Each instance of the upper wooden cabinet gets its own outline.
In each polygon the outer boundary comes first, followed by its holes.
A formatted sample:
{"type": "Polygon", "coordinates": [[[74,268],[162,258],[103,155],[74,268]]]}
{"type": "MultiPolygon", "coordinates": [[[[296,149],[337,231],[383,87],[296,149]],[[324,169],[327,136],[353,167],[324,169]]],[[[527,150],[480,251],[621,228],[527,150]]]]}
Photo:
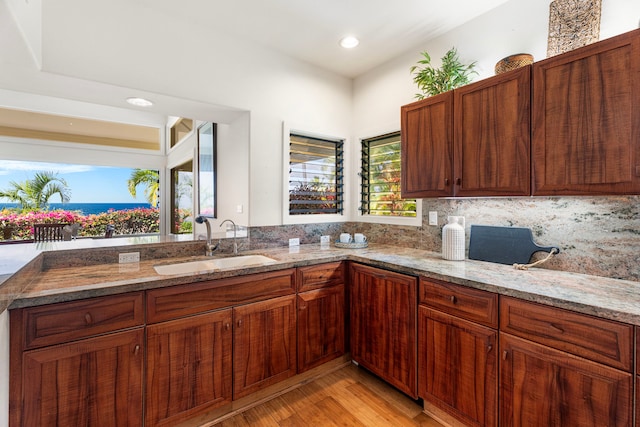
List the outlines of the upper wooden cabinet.
{"type": "Polygon", "coordinates": [[[452,128],[453,112],[453,92],[447,92],[433,97],[401,107],[401,189],[403,198],[424,197],[443,197],[452,195],[453,155],[453,132],[452,128]]]}
{"type": "Polygon", "coordinates": [[[514,196],[530,194],[530,123],[531,66],[522,68],[474,83],[454,90],[454,175],[453,196],[514,196]]]}
{"type": "Polygon", "coordinates": [[[619,36],[535,63],[533,67],[532,155],[533,161],[533,195],[640,194],[640,30],[635,30],[619,36]]]}
{"type": "Polygon", "coordinates": [[[530,195],[530,91],[531,70],[529,66],[506,73],[401,107],[402,133],[402,197],[487,196],[530,195]]]}

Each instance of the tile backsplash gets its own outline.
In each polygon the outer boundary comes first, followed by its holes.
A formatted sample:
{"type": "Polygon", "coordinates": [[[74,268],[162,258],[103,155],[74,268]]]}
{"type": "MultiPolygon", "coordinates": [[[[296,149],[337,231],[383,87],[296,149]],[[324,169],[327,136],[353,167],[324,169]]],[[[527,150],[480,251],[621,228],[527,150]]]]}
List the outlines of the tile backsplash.
{"type": "MultiPolygon", "coordinates": [[[[481,198],[469,199],[423,199],[423,226],[415,227],[351,222],[347,223],[260,227],[251,227],[250,244],[252,249],[287,245],[289,237],[299,237],[302,244],[319,242],[319,235],[330,234],[333,242],[341,231],[366,233],[370,242],[389,244],[439,252],[441,248],[442,230],[448,215],[460,215],[466,218],[467,251],[471,224],[526,227],[532,229],[535,242],[543,246],[560,246],[561,253],[540,267],[629,280],[640,281],[640,196],[620,196],[616,197],[481,198]],[[428,226],[428,211],[438,211],[438,226],[428,226]]],[[[538,259],[545,254],[539,253],[533,259],[538,259]]]]}

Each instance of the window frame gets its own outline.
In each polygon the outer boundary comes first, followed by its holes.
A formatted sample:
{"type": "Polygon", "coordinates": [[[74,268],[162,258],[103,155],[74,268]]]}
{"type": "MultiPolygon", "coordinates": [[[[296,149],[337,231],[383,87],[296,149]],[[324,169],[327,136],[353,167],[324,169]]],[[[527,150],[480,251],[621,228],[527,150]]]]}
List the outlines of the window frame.
{"type": "Polygon", "coordinates": [[[401,132],[398,130],[391,130],[389,131],[383,131],[370,136],[358,138],[358,148],[355,162],[356,168],[358,172],[357,177],[357,182],[355,186],[358,199],[355,209],[355,217],[357,222],[397,225],[413,226],[420,227],[423,225],[422,212],[422,199],[416,199],[416,217],[388,216],[364,214],[361,209],[362,203],[361,194],[361,190],[363,182],[361,166],[362,164],[362,152],[363,142],[401,132]]]}
{"type": "Polygon", "coordinates": [[[348,142],[346,138],[312,132],[298,128],[289,127],[286,123],[283,123],[283,138],[282,151],[283,157],[282,214],[282,225],[301,224],[326,223],[346,222],[348,220],[347,213],[349,205],[347,190],[348,186],[346,169],[348,162],[348,156],[347,154],[348,142]],[[342,212],[333,214],[323,214],[291,215],[289,212],[289,169],[290,159],[289,150],[290,138],[291,134],[300,136],[331,141],[342,141],[343,145],[343,164],[342,177],[343,185],[342,212]]]}

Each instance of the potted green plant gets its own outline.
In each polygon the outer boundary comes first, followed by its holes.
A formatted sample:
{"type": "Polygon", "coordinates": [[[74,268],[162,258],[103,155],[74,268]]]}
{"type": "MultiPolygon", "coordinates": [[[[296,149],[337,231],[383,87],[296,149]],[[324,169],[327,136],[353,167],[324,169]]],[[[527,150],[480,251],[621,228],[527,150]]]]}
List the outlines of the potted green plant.
{"type": "Polygon", "coordinates": [[[466,65],[461,62],[456,49],[453,46],[442,58],[442,64],[440,68],[436,68],[431,65],[431,58],[427,52],[421,53],[424,58],[415,65],[410,68],[410,72],[414,75],[413,80],[418,86],[420,93],[416,93],[415,97],[420,100],[426,97],[436,95],[470,83],[472,75],[478,73],[474,70],[476,62],[466,65]]]}

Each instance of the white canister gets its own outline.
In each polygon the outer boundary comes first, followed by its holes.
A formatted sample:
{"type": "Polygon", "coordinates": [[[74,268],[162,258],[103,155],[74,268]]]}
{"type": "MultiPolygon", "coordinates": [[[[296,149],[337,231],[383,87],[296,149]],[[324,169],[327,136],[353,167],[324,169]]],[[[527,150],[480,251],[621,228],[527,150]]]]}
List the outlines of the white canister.
{"type": "Polygon", "coordinates": [[[442,238],[442,256],[444,259],[457,261],[465,259],[465,219],[461,216],[448,216],[448,223],[443,227],[442,238]]]}

